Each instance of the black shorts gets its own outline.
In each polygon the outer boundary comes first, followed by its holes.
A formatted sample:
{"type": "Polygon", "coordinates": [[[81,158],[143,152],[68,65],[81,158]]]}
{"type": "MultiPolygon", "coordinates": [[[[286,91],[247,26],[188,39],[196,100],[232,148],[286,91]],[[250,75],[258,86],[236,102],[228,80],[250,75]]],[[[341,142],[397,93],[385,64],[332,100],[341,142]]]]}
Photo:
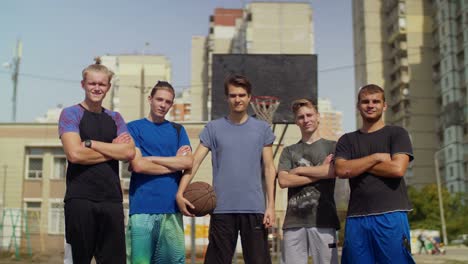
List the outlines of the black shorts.
{"type": "Polygon", "coordinates": [[[89,200],[79,199],[72,199],[65,202],[65,217],[66,241],[71,247],[74,264],[79,264],[84,263],[89,264],[94,255],[97,263],[110,264],[126,264],[124,221],[123,207],[122,203],[114,202],[94,202],[89,200]]]}
{"type": "Polygon", "coordinates": [[[240,213],[238,214],[214,214],[211,216],[209,233],[209,243],[205,259],[205,264],[220,264],[231,263],[233,258],[239,232],[240,232],[244,261],[247,264],[271,264],[271,260],[270,255],[267,237],[268,233],[267,229],[263,226],[263,214],[250,214],[240,213]]]}

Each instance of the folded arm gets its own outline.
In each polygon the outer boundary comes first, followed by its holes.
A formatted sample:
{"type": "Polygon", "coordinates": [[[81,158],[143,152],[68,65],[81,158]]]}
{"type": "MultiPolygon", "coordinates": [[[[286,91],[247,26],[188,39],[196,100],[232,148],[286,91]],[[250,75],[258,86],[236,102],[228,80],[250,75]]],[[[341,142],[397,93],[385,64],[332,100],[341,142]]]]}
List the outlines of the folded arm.
{"type": "Polygon", "coordinates": [[[128,133],[124,133],[120,135],[115,139],[114,139],[112,143],[108,143],[94,140],[91,140],[92,144],[91,145],[91,149],[96,151],[115,160],[128,161],[133,159],[135,155],[135,147],[132,139],[128,133]]]}
{"type": "Polygon", "coordinates": [[[336,177],[334,169],[334,168],[333,164],[332,166],[333,154],[329,154],[322,163],[321,165],[315,166],[304,166],[298,167],[290,171],[291,172],[288,173],[302,176],[311,177],[317,179],[321,179],[334,178],[336,177]]]}
{"type": "Polygon", "coordinates": [[[111,159],[111,157],[106,156],[92,149],[84,147],[81,141],[79,134],[74,132],[67,132],[61,135],[61,140],[63,145],[64,151],[69,161],[75,164],[90,165],[100,163],[107,161],[111,159]]]}
{"type": "Polygon", "coordinates": [[[409,164],[409,156],[406,154],[396,154],[391,157],[391,160],[381,162],[373,166],[368,172],[372,173],[373,175],[381,177],[400,178],[404,176],[406,172],[407,168],[409,164]]]}
{"type": "Polygon", "coordinates": [[[318,181],[319,179],[314,178],[295,174],[292,174],[286,171],[280,171],[278,175],[278,178],[279,186],[284,189],[284,188],[288,188],[302,186],[318,181]]]}
{"type": "Polygon", "coordinates": [[[191,150],[190,146],[185,145],[179,148],[178,152],[177,152],[176,156],[170,157],[166,157],[154,156],[146,157],[144,158],[158,165],[161,165],[168,168],[172,170],[179,171],[188,169],[192,168],[193,159],[191,150]]]}
{"type": "Polygon", "coordinates": [[[387,153],[374,153],[374,154],[364,157],[358,159],[346,160],[341,158],[335,159],[335,172],[338,177],[343,178],[350,178],[358,176],[367,171],[374,166],[379,163],[390,160],[390,155],[387,153]]]}

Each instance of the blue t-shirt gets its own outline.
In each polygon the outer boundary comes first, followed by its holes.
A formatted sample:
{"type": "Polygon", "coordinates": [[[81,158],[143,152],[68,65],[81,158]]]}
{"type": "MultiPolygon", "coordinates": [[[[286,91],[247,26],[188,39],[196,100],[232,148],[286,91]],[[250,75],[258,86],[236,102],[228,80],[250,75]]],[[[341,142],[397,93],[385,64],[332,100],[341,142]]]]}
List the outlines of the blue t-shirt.
{"type": "MultiPolygon", "coordinates": [[[[130,188],[129,192],[130,198],[130,215],[137,214],[152,214],[175,213],[179,212],[175,199],[182,172],[173,173],[161,175],[151,175],[135,173],[133,172],[131,176],[130,188]]],[[[186,130],[181,126],[180,137],[177,137],[177,131],[174,127],[171,122],[167,121],[160,123],[154,123],[145,118],[128,123],[128,129],[135,142],[136,147],[140,149],[143,157],[150,156],[171,157],[176,155],[177,151],[181,146],[190,145],[186,130]]]]}
{"type": "Polygon", "coordinates": [[[243,124],[235,124],[225,117],[209,122],[199,136],[203,145],[211,150],[213,173],[213,185],[217,198],[216,207],[214,211],[215,214],[228,213],[264,213],[265,209],[265,197],[262,184],[262,152],[264,147],[273,143],[276,138],[270,127],[266,122],[250,117],[243,124]]]}

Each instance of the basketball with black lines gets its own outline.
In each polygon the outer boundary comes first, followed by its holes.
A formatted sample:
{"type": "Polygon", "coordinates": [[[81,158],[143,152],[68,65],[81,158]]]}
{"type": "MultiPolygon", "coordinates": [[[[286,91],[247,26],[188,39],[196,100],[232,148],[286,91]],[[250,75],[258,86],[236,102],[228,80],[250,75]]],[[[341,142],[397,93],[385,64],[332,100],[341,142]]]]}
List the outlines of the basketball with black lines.
{"type": "Polygon", "coordinates": [[[187,207],[189,212],[197,216],[204,216],[208,214],[212,213],[216,206],[216,195],[211,185],[205,182],[194,182],[189,184],[184,192],[184,197],[196,207],[194,209],[187,207]]]}

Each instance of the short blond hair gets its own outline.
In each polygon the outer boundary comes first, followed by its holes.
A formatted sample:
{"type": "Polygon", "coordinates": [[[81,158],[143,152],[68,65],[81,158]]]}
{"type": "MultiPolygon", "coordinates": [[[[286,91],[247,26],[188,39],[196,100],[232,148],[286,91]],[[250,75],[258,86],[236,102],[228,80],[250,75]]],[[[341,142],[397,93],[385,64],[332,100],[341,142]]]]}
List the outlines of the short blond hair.
{"type": "Polygon", "coordinates": [[[298,99],[293,101],[291,107],[291,109],[295,116],[300,108],[305,106],[306,107],[314,109],[316,112],[317,113],[318,113],[318,109],[316,105],[314,105],[312,101],[308,99],[304,98],[300,99],[298,99]]]}

